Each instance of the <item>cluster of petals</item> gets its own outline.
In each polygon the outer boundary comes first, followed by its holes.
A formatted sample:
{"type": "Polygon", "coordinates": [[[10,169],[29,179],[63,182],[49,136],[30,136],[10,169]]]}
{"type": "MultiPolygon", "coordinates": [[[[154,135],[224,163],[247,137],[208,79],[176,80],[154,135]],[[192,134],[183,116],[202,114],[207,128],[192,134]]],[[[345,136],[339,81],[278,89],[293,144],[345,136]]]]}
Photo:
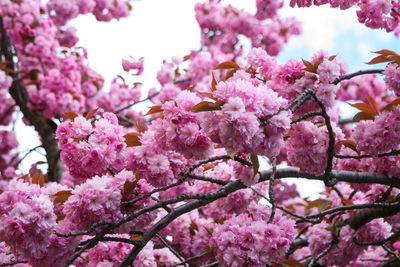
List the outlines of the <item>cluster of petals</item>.
{"type": "Polygon", "coordinates": [[[149,129],[154,131],[155,137],[164,149],[169,150],[174,150],[180,153],[189,159],[194,157],[197,159],[204,159],[212,155],[213,151],[213,143],[210,139],[200,127],[198,118],[194,112],[187,111],[201,101],[201,98],[192,92],[186,91],[182,91],[176,96],[175,100],[166,102],[162,105],[163,113],[163,120],[160,119],[153,122],[149,129]]]}
{"type": "Polygon", "coordinates": [[[375,116],[375,120],[362,121],[358,123],[354,130],[352,134],[352,138],[357,144],[358,149],[363,152],[367,154],[379,154],[389,152],[394,149],[398,149],[400,142],[399,131],[400,133],[400,106],[394,106],[391,111],[382,111],[379,115],[375,116]]]}
{"type": "Polygon", "coordinates": [[[385,84],[387,85],[388,89],[389,89],[393,90],[396,95],[396,96],[400,96],[400,69],[397,63],[391,63],[387,65],[383,73],[384,77],[385,84]]]}
{"type": "MultiPolygon", "coordinates": [[[[286,144],[288,164],[299,167],[302,171],[318,174],[322,174],[327,166],[328,155],[327,150],[328,150],[329,136],[326,126],[320,127],[309,121],[302,121],[293,125],[290,131],[290,137],[286,144]]],[[[332,124],[335,137],[335,142],[342,140],[344,136],[340,128],[332,124]]],[[[335,153],[339,152],[341,147],[340,144],[335,145],[335,153]]]]}
{"type": "Polygon", "coordinates": [[[288,101],[278,96],[278,94],[256,79],[252,79],[249,74],[242,71],[238,71],[235,76],[226,81],[218,83],[216,89],[213,93],[215,98],[226,103],[221,107],[221,111],[204,112],[200,115],[201,127],[213,141],[229,149],[251,154],[264,154],[268,156],[275,156],[279,154],[280,148],[284,145],[283,137],[290,128],[290,112],[280,110],[284,108],[288,101]],[[264,127],[260,125],[262,120],[268,121],[264,127]]]}
{"type": "Polygon", "coordinates": [[[58,144],[61,151],[61,159],[67,168],[69,173],[78,181],[83,181],[95,175],[102,175],[108,172],[109,168],[115,171],[121,171],[126,164],[123,160],[123,156],[120,156],[120,152],[126,147],[125,140],[123,137],[124,133],[122,127],[118,125],[118,118],[112,113],[104,113],[100,119],[95,121],[93,125],[91,121],[81,116],[76,117],[73,121],[65,121],[58,126],[56,134],[58,140],[58,144]]]}
{"type": "Polygon", "coordinates": [[[276,56],[291,36],[300,34],[300,30],[299,23],[292,18],[286,19],[282,19],[276,15],[277,10],[282,6],[282,1],[258,1],[257,4],[258,9],[256,17],[242,10],[237,9],[230,5],[224,7],[220,2],[214,1],[210,1],[203,3],[197,3],[195,7],[196,14],[196,18],[201,28],[205,45],[212,47],[216,47],[225,53],[229,53],[235,50],[235,46],[238,42],[238,35],[241,34],[250,39],[253,47],[261,47],[268,51],[270,55],[276,56]],[[268,18],[271,20],[267,22],[263,21],[268,18]]]}
{"type": "MultiPolygon", "coordinates": [[[[333,265],[338,266],[348,266],[349,261],[356,260],[362,252],[368,248],[368,246],[359,246],[354,243],[353,238],[358,240],[361,242],[372,242],[382,240],[390,236],[391,226],[381,218],[372,221],[366,224],[357,230],[352,229],[351,227],[347,225],[342,228],[336,244],[332,248],[319,262],[329,266],[333,265]]],[[[316,225],[310,229],[309,236],[310,249],[313,256],[316,256],[323,252],[329,245],[333,237],[333,233],[329,224],[325,222],[316,225]]]]}
{"type": "Polygon", "coordinates": [[[364,102],[368,104],[367,93],[376,101],[379,108],[384,107],[391,99],[390,95],[387,94],[387,89],[385,85],[381,79],[375,74],[371,74],[369,75],[364,75],[355,77],[349,80],[342,81],[338,90],[336,97],[337,100],[345,101],[354,100],[360,100],[364,102]]]}
{"type": "MultiPolygon", "coordinates": [[[[66,217],[66,224],[71,231],[86,230],[95,223],[101,221],[114,221],[122,218],[124,213],[129,211],[129,209],[125,210],[121,209],[121,200],[125,201],[142,195],[149,192],[152,188],[143,180],[139,181],[132,192],[124,192],[124,186],[126,182],[134,183],[135,177],[131,171],[123,171],[113,176],[106,175],[100,176],[96,176],[88,180],[84,183],[75,187],[70,194],[72,194],[64,204],[63,212],[66,217]]],[[[144,217],[140,216],[137,220],[132,221],[125,225],[120,231],[141,230],[153,220],[155,219],[156,214],[152,213],[147,213],[144,217]]],[[[134,209],[138,209],[150,204],[149,200],[145,200],[135,203],[134,209]]]]}
{"type": "Polygon", "coordinates": [[[127,169],[131,170],[134,172],[138,171],[139,177],[143,178],[152,185],[156,187],[165,186],[177,180],[177,178],[181,172],[184,172],[189,162],[182,154],[172,150],[164,150],[158,140],[155,132],[151,130],[148,130],[141,135],[140,139],[141,145],[136,147],[128,148],[126,153],[126,157],[129,162],[127,162],[127,169]]]}
{"type": "Polygon", "coordinates": [[[399,23],[398,19],[398,15],[391,9],[395,9],[397,10],[400,6],[397,1],[383,0],[362,0],[364,1],[356,0],[290,0],[290,6],[293,7],[297,5],[299,7],[309,7],[312,5],[318,6],[328,4],[333,8],[347,9],[353,6],[357,6],[359,8],[356,12],[359,22],[364,24],[368,27],[375,29],[382,28],[389,32],[398,30],[399,23]]]}
{"type": "Polygon", "coordinates": [[[64,25],[70,20],[76,17],[80,14],[93,13],[98,21],[109,21],[113,19],[119,19],[128,16],[131,8],[129,1],[125,0],[108,1],[100,0],[52,0],[47,2],[47,10],[49,13],[52,20],[58,25],[64,25]]]}
{"type": "Polygon", "coordinates": [[[15,255],[26,258],[40,258],[46,251],[50,243],[50,237],[56,226],[56,216],[53,210],[53,204],[48,197],[38,185],[31,185],[20,180],[12,180],[8,185],[7,190],[0,195],[0,241],[4,241],[15,255]]]}
{"type": "Polygon", "coordinates": [[[284,258],[286,253],[290,246],[290,244],[296,233],[294,221],[288,218],[283,217],[281,213],[277,212],[272,223],[268,223],[270,212],[268,207],[258,204],[254,204],[249,207],[248,212],[230,218],[224,221],[223,224],[216,226],[213,231],[211,241],[211,246],[216,253],[216,260],[223,266],[264,266],[274,261],[278,262],[284,258]]]}

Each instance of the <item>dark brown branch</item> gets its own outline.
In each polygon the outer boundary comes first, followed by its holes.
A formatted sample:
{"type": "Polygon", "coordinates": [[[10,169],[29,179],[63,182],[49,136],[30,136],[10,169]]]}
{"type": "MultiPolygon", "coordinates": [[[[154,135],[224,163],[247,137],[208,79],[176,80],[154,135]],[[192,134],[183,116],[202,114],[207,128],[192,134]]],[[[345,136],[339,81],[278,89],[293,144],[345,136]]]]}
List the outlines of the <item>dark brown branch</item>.
{"type": "Polygon", "coordinates": [[[390,9],[398,16],[400,17],[400,13],[394,8],[390,9]]]}
{"type": "Polygon", "coordinates": [[[388,242],[391,241],[395,241],[400,236],[400,232],[398,232],[394,234],[383,240],[374,241],[368,242],[364,242],[357,239],[354,236],[353,241],[356,245],[362,246],[379,245],[383,245],[388,242]]]}
{"type": "Polygon", "coordinates": [[[179,254],[168,242],[164,237],[157,233],[156,235],[161,242],[181,261],[182,262],[178,265],[184,265],[185,267],[189,265],[186,264],[187,260],[183,259],[185,258],[179,254]]]}
{"type": "MultiPolygon", "coordinates": [[[[55,134],[56,124],[45,117],[42,112],[36,110],[32,110],[27,106],[29,99],[26,89],[16,73],[10,73],[11,77],[13,78],[13,82],[9,90],[10,94],[27,120],[32,124],[40,136],[44,148],[46,152],[46,157],[48,165],[48,179],[51,181],[60,181],[63,170],[63,166],[60,160],[60,153],[55,134]]],[[[9,68],[14,70],[13,58],[14,56],[13,50],[14,50],[13,46],[3,26],[2,20],[0,17],[1,43],[1,53],[9,63],[9,68]]]]}
{"type": "Polygon", "coordinates": [[[381,69],[373,69],[369,70],[362,70],[349,74],[337,78],[331,83],[336,85],[339,83],[344,80],[348,80],[354,77],[367,74],[380,74],[385,70],[381,69]]]}
{"type": "Polygon", "coordinates": [[[275,156],[273,159],[272,166],[272,172],[269,179],[269,196],[271,207],[271,214],[269,218],[268,223],[272,223],[273,220],[275,215],[276,208],[276,204],[274,194],[274,180],[277,168],[276,163],[277,160],[275,156]]]}
{"type": "Polygon", "coordinates": [[[16,261],[3,263],[0,263],[0,266],[12,266],[18,264],[22,264],[27,263],[27,261],[19,260],[16,261]]]}
{"type": "Polygon", "coordinates": [[[325,105],[324,105],[316,95],[315,92],[309,89],[304,90],[309,93],[314,99],[317,103],[321,109],[321,116],[324,118],[329,137],[327,153],[328,155],[327,163],[326,164],[326,168],[323,176],[325,185],[329,186],[333,186],[335,184],[335,180],[331,178],[331,173],[333,165],[334,149],[335,141],[335,137],[331,123],[330,117],[327,113],[325,105]]]}
{"type": "Polygon", "coordinates": [[[117,114],[127,109],[128,109],[133,106],[138,104],[149,100],[158,95],[161,92],[157,92],[153,94],[146,98],[136,102],[132,103],[117,110],[112,113],[117,114]]]}
{"type": "Polygon", "coordinates": [[[351,158],[358,159],[365,158],[380,157],[391,156],[400,155],[400,150],[393,150],[390,152],[374,155],[367,155],[369,154],[361,155],[353,155],[355,156],[349,155],[333,155],[337,158],[351,158]]]}

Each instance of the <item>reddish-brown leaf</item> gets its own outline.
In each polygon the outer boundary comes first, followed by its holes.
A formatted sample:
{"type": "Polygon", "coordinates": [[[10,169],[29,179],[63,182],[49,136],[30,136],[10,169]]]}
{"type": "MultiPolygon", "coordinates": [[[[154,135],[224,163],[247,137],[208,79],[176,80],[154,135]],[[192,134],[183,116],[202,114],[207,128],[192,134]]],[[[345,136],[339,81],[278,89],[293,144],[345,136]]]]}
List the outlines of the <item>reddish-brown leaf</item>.
{"type": "Polygon", "coordinates": [[[137,241],[141,239],[142,235],[136,234],[137,235],[132,235],[130,239],[134,241],[137,241]]]}
{"type": "Polygon", "coordinates": [[[375,117],[375,113],[373,109],[368,105],[364,103],[360,103],[350,104],[350,103],[348,104],[355,108],[356,108],[370,115],[374,118],[375,117]]]}
{"type": "Polygon", "coordinates": [[[140,133],[131,132],[124,135],[125,141],[125,142],[128,147],[139,146],[141,145],[140,138],[140,133]]]}
{"type": "Polygon", "coordinates": [[[210,111],[221,110],[221,107],[223,103],[219,101],[215,102],[203,101],[197,104],[188,111],[197,112],[210,111]]]}
{"type": "Polygon", "coordinates": [[[136,121],[136,126],[138,129],[140,133],[142,133],[146,131],[147,131],[148,128],[146,124],[143,122],[136,121]]]}
{"type": "Polygon", "coordinates": [[[347,139],[343,140],[341,140],[340,143],[344,145],[346,147],[351,149],[357,153],[359,154],[359,151],[357,149],[357,145],[354,141],[347,139]]]}
{"type": "Polygon", "coordinates": [[[147,115],[154,114],[160,112],[164,111],[163,110],[161,105],[155,105],[157,106],[152,106],[149,111],[145,114],[145,116],[147,115]]]}
{"type": "Polygon", "coordinates": [[[213,73],[212,74],[212,80],[211,87],[211,91],[216,91],[216,88],[217,82],[213,73]]]}
{"type": "Polygon", "coordinates": [[[367,98],[368,102],[375,112],[377,114],[379,114],[379,108],[375,100],[370,96],[368,92],[367,93],[367,98]]]}
{"type": "Polygon", "coordinates": [[[336,57],[336,55],[332,55],[334,56],[330,56],[328,59],[329,61],[333,61],[336,57]]]}
{"type": "Polygon", "coordinates": [[[314,68],[314,64],[313,64],[310,62],[303,59],[302,58],[303,63],[305,66],[305,68],[303,70],[313,73],[316,73],[316,69],[314,68]]]}
{"type": "Polygon", "coordinates": [[[228,61],[221,63],[216,67],[213,69],[240,69],[240,66],[236,63],[231,61],[228,61]]]}
{"type": "Polygon", "coordinates": [[[253,178],[258,174],[258,172],[260,166],[257,154],[251,154],[251,157],[250,157],[253,167],[253,175],[252,179],[253,178]]]}
{"type": "Polygon", "coordinates": [[[228,70],[224,78],[224,82],[225,81],[231,77],[236,73],[238,69],[230,69],[232,70],[228,70]]]}
{"type": "Polygon", "coordinates": [[[383,108],[380,110],[382,111],[386,110],[391,111],[393,107],[400,104],[400,98],[397,98],[388,104],[383,108]]]}
{"type": "Polygon", "coordinates": [[[68,190],[62,190],[64,191],[60,191],[53,195],[54,197],[55,195],[54,204],[60,204],[62,205],[65,201],[69,200],[68,199],[72,194],[72,192],[68,190]]]}
{"type": "Polygon", "coordinates": [[[44,186],[45,178],[43,174],[39,172],[36,172],[32,177],[32,184],[37,184],[41,186],[39,187],[43,187],[44,186]]]}
{"type": "Polygon", "coordinates": [[[284,260],[279,262],[279,265],[284,267],[288,266],[286,267],[303,267],[303,263],[302,265],[299,261],[292,259],[286,259],[284,260]]]}
{"type": "Polygon", "coordinates": [[[92,110],[91,110],[87,113],[85,117],[86,119],[87,120],[88,120],[97,112],[99,108],[97,108],[92,110]]]}
{"type": "Polygon", "coordinates": [[[392,55],[397,56],[399,55],[395,52],[390,50],[384,49],[382,49],[382,50],[374,52],[373,53],[379,54],[387,56],[388,55],[392,55]]]}
{"type": "Polygon", "coordinates": [[[67,117],[69,120],[74,121],[75,118],[79,116],[79,115],[74,112],[67,112],[63,113],[65,117],[67,117]]]}
{"type": "Polygon", "coordinates": [[[369,120],[374,120],[374,116],[372,116],[369,114],[365,112],[361,112],[357,113],[353,118],[352,121],[356,121],[369,120]]]}
{"type": "Polygon", "coordinates": [[[318,207],[318,211],[321,212],[327,209],[331,206],[332,202],[330,200],[323,199],[319,199],[315,200],[307,203],[309,204],[306,206],[306,210],[309,210],[316,207],[317,209],[318,207]]]}
{"type": "Polygon", "coordinates": [[[367,64],[371,65],[376,64],[387,62],[393,61],[386,56],[384,55],[380,55],[382,56],[378,56],[374,58],[370,61],[365,64],[367,64]]]}
{"type": "Polygon", "coordinates": [[[135,181],[131,182],[128,180],[125,182],[124,187],[124,191],[125,195],[127,195],[131,194],[137,185],[140,179],[139,175],[138,177],[137,175],[135,181]]]}

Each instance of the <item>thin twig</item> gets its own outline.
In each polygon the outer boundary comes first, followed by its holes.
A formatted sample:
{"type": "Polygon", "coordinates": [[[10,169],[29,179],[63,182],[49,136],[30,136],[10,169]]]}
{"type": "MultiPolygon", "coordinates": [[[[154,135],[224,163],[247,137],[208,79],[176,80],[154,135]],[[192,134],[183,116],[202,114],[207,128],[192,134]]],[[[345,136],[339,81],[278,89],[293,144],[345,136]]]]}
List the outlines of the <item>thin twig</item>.
{"type": "Polygon", "coordinates": [[[112,113],[117,114],[127,109],[128,109],[133,106],[138,104],[149,100],[158,95],[161,92],[157,92],[153,94],[146,98],[136,102],[130,104],[121,108],[117,110],[112,113]]]}
{"type": "Polygon", "coordinates": [[[157,238],[174,254],[181,262],[184,266],[189,266],[184,262],[186,262],[185,258],[178,253],[168,242],[165,238],[158,233],[156,233],[157,238]]]}
{"type": "Polygon", "coordinates": [[[337,78],[331,83],[336,85],[339,83],[344,80],[347,80],[357,76],[368,74],[380,74],[385,70],[381,69],[373,69],[369,70],[362,70],[349,74],[337,78]]]}
{"type": "Polygon", "coordinates": [[[275,157],[273,158],[272,167],[272,172],[269,181],[269,197],[271,205],[271,213],[269,218],[268,223],[272,223],[273,220],[275,215],[276,207],[275,199],[274,194],[274,180],[276,172],[277,167],[276,164],[277,158],[275,157]]]}

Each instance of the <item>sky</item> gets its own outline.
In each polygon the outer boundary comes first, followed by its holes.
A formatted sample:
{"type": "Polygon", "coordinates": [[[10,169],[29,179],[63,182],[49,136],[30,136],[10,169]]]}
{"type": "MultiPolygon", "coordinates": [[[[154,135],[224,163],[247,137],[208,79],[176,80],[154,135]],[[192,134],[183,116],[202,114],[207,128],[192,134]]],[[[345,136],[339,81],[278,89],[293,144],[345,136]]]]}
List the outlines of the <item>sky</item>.
{"type": "MultiPolygon", "coordinates": [[[[121,59],[145,57],[145,72],[136,80],[143,83],[146,90],[155,87],[159,90],[159,85],[156,80],[156,73],[162,64],[162,60],[170,60],[174,55],[182,56],[186,55],[192,50],[198,50],[200,46],[200,30],[195,19],[194,12],[195,0],[141,0],[132,2],[133,9],[129,18],[119,20],[106,23],[96,21],[92,15],[81,16],[72,21],[71,25],[77,27],[80,40],[78,45],[87,48],[90,66],[106,78],[106,85],[110,84],[111,79],[118,74],[122,74],[121,59]]],[[[371,52],[383,49],[390,49],[396,51],[399,41],[393,34],[388,34],[381,30],[372,30],[357,22],[356,8],[343,11],[326,7],[302,8],[289,8],[286,0],[286,5],[281,11],[282,16],[293,16],[302,22],[303,34],[290,40],[278,57],[279,63],[284,63],[290,59],[310,59],[313,53],[322,49],[327,50],[331,54],[346,59],[349,65],[350,72],[372,67],[365,64],[375,55],[371,52]]],[[[37,135],[32,129],[24,127],[22,121],[17,121],[17,137],[21,142],[19,150],[28,149],[37,146],[32,141],[37,135]]],[[[304,195],[316,196],[316,192],[322,189],[322,184],[313,182],[302,182],[297,184],[304,195]]],[[[255,0],[230,0],[225,2],[255,14],[255,0]]],[[[31,164],[44,159],[33,152],[23,163],[22,169],[27,170],[31,164]]]]}

